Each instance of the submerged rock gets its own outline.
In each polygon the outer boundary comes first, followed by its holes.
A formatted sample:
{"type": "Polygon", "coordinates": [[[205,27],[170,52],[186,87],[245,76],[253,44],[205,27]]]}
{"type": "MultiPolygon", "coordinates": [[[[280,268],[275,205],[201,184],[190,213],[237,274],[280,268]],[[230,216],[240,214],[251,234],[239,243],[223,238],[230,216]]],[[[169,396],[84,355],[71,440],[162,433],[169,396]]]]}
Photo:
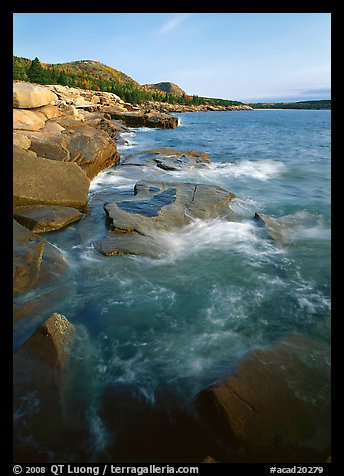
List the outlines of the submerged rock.
{"type": "Polygon", "coordinates": [[[14,208],[13,213],[14,218],[21,224],[30,230],[35,233],[45,232],[57,230],[62,228],[69,224],[78,220],[84,216],[80,211],[74,208],[58,206],[58,207],[40,205],[36,206],[23,206],[14,208]]]}
{"type": "Polygon", "coordinates": [[[196,405],[203,420],[207,423],[215,438],[220,438],[227,447],[233,451],[233,461],[271,462],[275,461],[294,462],[309,461],[318,462],[325,461],[330,451],[330,377],[329,350],[317,343],[297,336],[293,336],[270,348],[252,351],[240,362],[234,374],[199,393],[196,399],[196,405]]]}
{"type": "Polygon", "coordinates": [[[210,219],[220,217],[231,219],[233,215],[229,205],[236,195],[216,186],[187,183],[150,183],[142,182],[136,184],[133,196],[125,200],[121,199],[105,204],[104,208],[109,218],[112,222],[107,236],[97,247],[100,252],[105,255],[122,254],[141,254],[151,256],[159,256],[161,252],[159,248],[159,241],[155,236],[156,232],[170,231],[188,224],[194,219],[210,219]]]}

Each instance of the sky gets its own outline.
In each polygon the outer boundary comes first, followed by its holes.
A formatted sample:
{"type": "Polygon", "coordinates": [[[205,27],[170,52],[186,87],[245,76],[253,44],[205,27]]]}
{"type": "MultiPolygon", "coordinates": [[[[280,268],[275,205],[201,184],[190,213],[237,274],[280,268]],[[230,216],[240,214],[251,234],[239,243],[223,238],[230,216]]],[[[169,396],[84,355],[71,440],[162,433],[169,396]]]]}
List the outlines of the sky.
{"type": "Polygon", "coordinates": [[[331,71],[331,13],[14,13],[13,18],[13,55],[32,59],[38,57],[44,63],[60,63],[85,59],[96,60],[123,72],[141,84],[169,81],[178,85],[188,94],[250,102],[330,99],[331,71]]]}

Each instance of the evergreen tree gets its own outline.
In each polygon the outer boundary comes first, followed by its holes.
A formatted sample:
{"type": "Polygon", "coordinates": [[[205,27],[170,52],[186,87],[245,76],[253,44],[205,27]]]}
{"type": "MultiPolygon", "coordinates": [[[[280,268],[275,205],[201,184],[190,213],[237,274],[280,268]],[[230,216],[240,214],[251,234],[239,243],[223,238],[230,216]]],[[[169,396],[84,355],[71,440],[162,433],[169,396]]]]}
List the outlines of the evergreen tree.
{"type": "Polygon", "coordinates": [[[58,73],[57,79],[57,83],[66,86],[64,85],[68,85],[68,81],[66,73],[62,70],[58,73]]]}
{"type": "Polygon", "coordinates": [[[36,57],[32,62],[28,70],[27,74],[30,81],[36,83],[44,83],[45,75],[44,76],[44,71],[38,58],[36,57]]]}

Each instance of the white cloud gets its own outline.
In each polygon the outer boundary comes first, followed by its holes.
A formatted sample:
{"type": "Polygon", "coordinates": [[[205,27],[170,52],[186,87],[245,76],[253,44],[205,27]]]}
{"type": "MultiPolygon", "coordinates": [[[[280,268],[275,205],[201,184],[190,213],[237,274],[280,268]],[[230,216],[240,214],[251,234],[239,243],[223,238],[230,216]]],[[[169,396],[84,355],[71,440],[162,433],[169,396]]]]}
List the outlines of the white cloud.
{"type": "Polygon", "coordinates": [[[180,14],[177,16],[175,16],[164,23],[158,31],[161,34],[166,34],[171,32],[178,28],[181,23],[185,21],[185,19],[191,14],[180,14]]]}

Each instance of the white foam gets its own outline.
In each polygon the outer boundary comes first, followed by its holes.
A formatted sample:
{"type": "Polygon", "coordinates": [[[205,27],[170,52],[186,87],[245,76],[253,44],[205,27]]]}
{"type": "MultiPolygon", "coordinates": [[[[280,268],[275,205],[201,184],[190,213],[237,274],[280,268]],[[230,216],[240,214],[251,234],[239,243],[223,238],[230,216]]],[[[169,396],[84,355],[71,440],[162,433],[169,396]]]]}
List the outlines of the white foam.
{"type": "Polygon", "coordinates": [[[128,132],[126,133],[122,133],[121,136],[125,141],[125,143],[123,144],[118,144],[117,147],[118,150],[124,150],[136,147],[139,144],[130,138],[136,136],[136,133],[134,132],[128,132]]]}
{"type": "Polygon", "coordinates": [[[135,127],[129,128],[136,133],[139,133],[144,132],[142,133],[149,132],[154,132],[154,128],[144,126],[142,127],[135,127]]]}
{"type": "Polygon", "coordinates": [[[282,162],[268,159],[256,161],[243,160],[235,163],[221,163],[213,162],[206,166],[201,168],[190,167],[189,169],[178,172],[173,172],[174,175],[182,177],[190,175],[211,183],[216,183],[217,179],[221,178],[230,179],[245,179],[249,178],[264,181],[272,179],[284,172],[285,166],[282,162]]]}
{"type": "Polygon", "coordinates": [[[243,253],[250,256],[254,255],[255,259],[260,255],[273,252],[278,252],[278,250],[265,240],[259,236],[259,231],[255,225],[250,222],[230,222],[219,219],[209,220],[204,220],[196,219],[191,223],[182,228],[177,231],[169,232],[158,232],[154,233],[154,237],[161,248],[161,253],[162,261],[173,261],[177,259],[182,259],[189,255],[195,254],[206,250],[219,251],[227,249],[233,251],[243,253]]]}
{"type": "Polygon", "coordinates": [[[122,175],[116,171],[106,171],[97,175],[92,181],[90,185],[89,192],[91,192],[102,189],[105,187],[114,186],[118,189],[124,189],[131,188],[136,184],[137,180],[126,177],[122,175]]]}
{"type": "Polygon", "coordinates": [[[129,132],[125,132],[121,133],[121,137],[126,137],[124,138],[131,137],[132,137],[136,135],[137,134],[133,131],[127,131],[129,132]]]}
{"type": "Polygon", "coordinates": [[[120,145],[117,146],[117,150],[120,151],[126,151],[124,150],[135,148],[137,145],[137,143],[128,141],[127,143],[120,145]]]}
{"type": "Polygon", "coordinates": [[[88,416],[89,430],[92,437],[92,444],[94,452],[100,452],[105,450],[109,444],[110,440],[110,435],[109,431],[105,427],[104,423],[97,413],[95,408],[92,406],[88,412],[88,416]]]}
{"type": "Polygon", "coordinates": [[[79,266],[79,261],[84,262],[95,263],[99,263],[103,260],[101,260],[101,256],[97,253],[95,253],[94,246],[92,245],[87,247],[85,251],[80,252],[80,256],[79,260],[75,262],[75,266],[79,266]]]}
{"type": "Polygon", "coordinates": [[[282,224],[286,231],[289,241],[316,240],[330,240],[331,235],[330,224],[320,215],[314,215],[306,211],[301,210],[295,213],[281,217],[278,222],[282,224]]]}
{"type": "Polygon", "coordinates": [[[331,308],[331,300],[329,296],[327,296],[320,292],[314,292],[313,286],[309,283],[303,285],[296,289],[296,298],[301,309],[305,311],[308,314],[314,314],[324,312],[328,312],[331,308]]]}
{"type": "Polygon", "coordinates": [[[309,228],[300,226],[294,229],[290,234],[290,236],[293,241],[304,240],[318,240],[323,241],[330,240],[331,236],[331,232],[329,228],[324,228],[321,226],[317,226],[309,228]]]}
{"type": "Polygon", "coordinates": [[[14,423],[29,415],[37,414],[39,411],[41,406],[41,402],[38,395],[38,391],[34,391],[22,396],[18,400],[17,404],[18,406],[14,408],[13,417],[14,423]]]}

